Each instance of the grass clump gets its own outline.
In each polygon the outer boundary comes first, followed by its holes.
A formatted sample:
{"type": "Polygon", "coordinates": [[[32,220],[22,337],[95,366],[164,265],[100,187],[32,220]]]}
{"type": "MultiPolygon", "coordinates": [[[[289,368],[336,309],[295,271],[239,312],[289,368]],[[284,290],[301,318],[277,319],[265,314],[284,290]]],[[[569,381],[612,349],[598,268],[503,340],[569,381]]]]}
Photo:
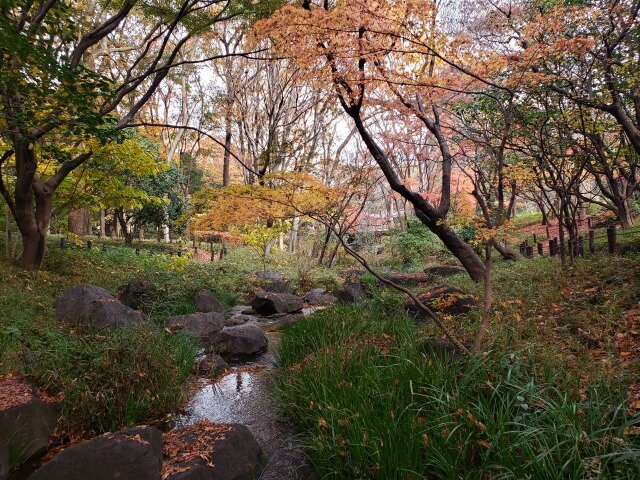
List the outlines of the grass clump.
{"type": "Polygon", "coordinates": [[[66,432],[94,433],[117,430],[146,420],[160,418],[167,412],[178,407],[186,394],[184,385],[194,362],[195,351],[192,339],[185,335],[174,335],[150,326],[141,326],[132,328],[111,330],[72,336],[63,335],[50,331],[38,337],[32,336],[28,344],[33,355],[26,371],[40,385],[53,392],[61,392],[61,428],[66,432]]]}
{"type": "Polygon", "coordinates": [[[304,430],[312,460],[323,478],[418,479],[453,479],[518,478],[552,479],[567,478],[631,479],[640,476],[640,441],[624,434],[629,419],[625,409],[623,389],[600,380],[584,388],[576,376],[538,364],[530,364],[517,353],[479,358],[442,359],[426,356],[413,322],[401,311],[390,311],[376,301],[364,308],[339,307],[300,321],[285,333],[280,352],[282,370],[278,386],[278,395],[286,410],[304,430]]]}

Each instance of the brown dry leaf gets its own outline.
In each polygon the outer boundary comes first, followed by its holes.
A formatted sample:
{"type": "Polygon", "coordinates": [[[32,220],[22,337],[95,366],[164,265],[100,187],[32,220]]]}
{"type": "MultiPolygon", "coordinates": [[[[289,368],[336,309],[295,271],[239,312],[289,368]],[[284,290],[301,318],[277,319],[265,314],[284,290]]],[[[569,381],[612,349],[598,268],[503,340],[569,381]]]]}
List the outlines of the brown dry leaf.
{"type": "Polygon", "coordinates": [[[477,441],[478,445],[479,443],[482,447],[483,446],[488,449],[491,449],[491,445],[487,442],[485,440],[479,439],[477,441]]]}
{"type": "Polygon", "coordinates": [[[130,435],[132,436],[127,435],[123,435],[124,438],[128,440],[135,441],[142,444],[149,444],[149,442],[145,440],[140,437],[140,434],[135,434],[137,435],[130,435]]]}
{"type": "Polygon", "coordinates": [[[623,434],[627,436],[636,436],[640,435],[640,426],[629,426],[631,427],[627,427],[623,430],[623,434]]]}
{"type": "Polygon", "coordinates": [[[28,403],[31,399],[33,395],[33,388],[21,377],[15,376],[11,374],[0,376],[0,411],[1,411],[28,403]]]}

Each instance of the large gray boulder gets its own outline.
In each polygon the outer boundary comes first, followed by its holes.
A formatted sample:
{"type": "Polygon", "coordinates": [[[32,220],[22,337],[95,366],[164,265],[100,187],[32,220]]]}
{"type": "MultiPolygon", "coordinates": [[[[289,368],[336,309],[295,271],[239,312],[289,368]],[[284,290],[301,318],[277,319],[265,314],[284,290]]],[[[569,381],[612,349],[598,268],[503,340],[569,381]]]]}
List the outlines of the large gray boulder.
{"type": "Polygon", "coordinates": [[[277,293],[289,294],[293,294],[293,290],[288,282],[284,280],[277,280],[279,281],[274,281],[270,283],[265,287],[264,286],[264,291],[268,292],[277,293]]]}
{"type": "Polygon", "coordinates": [[[312,298],[314,299],[306,301],[310,306],[325,306],[333,304],[338,302],[338,297],[330,294],[326,294],[318,296],[312,298]]]}
{"type": "Polygon", "coordinates": [[[223,329],[225,321],[224,315],[216,312],[211,312],[207,313],[197,313],[170,317],[165,320],[166,327],[175,327],[180,328],[195,338],[197,344],[204,347],[208,347],[216,338],[216,334],[223,329]]]}
{"type": "Polygon", "coordinates": [[[170,435],[181,435],[180,443],[188,448],[192,445],[204,446],[207,450],[202,452],[202,455],[190,455],[185,461],[172,463],[171,468],[172,472],[168,475],[167,480],[257,480],[267,462],[260,446],[247,427],[239,424],[233,424],[226,426],[222,426],[224,430],[211,429],[211,433],[199,429],[194,432],[193,427],[187,427],[170,435]]]}
{"type": "Polygon", "coordinates": [[[96,330],[109,327],[125,327],[137,325],[149,321],[145,315],[123,304],[108,290],[92,285],[78,285],[67,290],[54,304],[56,314],[63,320],[71,323],[88,325],[96,330]]]}
{"type": "Polygon", "coordinates": [[[255,274],[256,278],[260,280],[271,281],[278,281],[285,280],[285,275],[279,272],[273,271],[257,271],[259,272],[255,272],[255,274]]]}
{"type": "Polygon", "coordinates": [[[216,312],[220,313],[224,311],[224,307],[214,295],[208,291],[203,290],[195,295],[194,300],[196,311],[208,313],[209,312],[216,312]]]}
{"type": "Polygon", "coordinates": [[[29,480],[157,480],[161,479],[163,460],[163,448],[162,433],[157,429],[150,427],[137,427],[113,433],[108,433],[84,442],[69,447],[58,454],[29,477],[29,480]]]}
{"type": "Polygon", "coordinates": [[[213,379],[219,376],[226,371],[229,367],[225,360],[218,354],[211,353],[203,356],[196,364],[197,368],[197,373],[203,375],[210,375],[213,379]]]}
{"type": "Polygon", "coordinates": [[[5,445],[7,450],[7,458],[13,464],[19,464],[30,457],[46,450],[51,440],[51,435],[58,419],[58,404],[45,402],[32,395],[31,398],[25,402],[7,409],[0,411],[0,444],[5,445]]]}
{"type": "Polygon", "coordinates": [[[250,325],[233,328],[227,328],[218,333],[211,345],[211,350],[219,354],[225,358],[241,358],[254,355],[262,352],[266,350],[268,345],[268,340],[262,330],[258,327],[254,325],[250,325]]]}
{"type": "Polygon", "coordinates": [[[8,475],[9,465],[8,450],[6,446],[0,443],[0,480],[6,480],[8,475]]]}
{"type": "Polygon", "coordinates": [[[251,304],[254,311],[263,315],[270,315],[278,313],[290,313],[302,310],[304,303],[303,299],[294,295],[283,293],[276,293],[259,291],[256,292],[251,304]]]}
{"type": "Polygon", "coordinates": [[[242,325],[248,322],[255,322],[259,321],[259,318],[252,315],[238,314],[225,319],[225,326],[235,326],[242,325]]]}
{"type": "Polygon", "coordinates": [[[350,281],[343,284],[341,288],[335,293],[339,303],[357,303],[365,301],[368,299],[368,295],[365,290],[361,282],[357,281],[350,281]]]}
{"type": "Polygon", "coordinates": [[[303,299],[307,302],[311,302],[321,297],[326,294],[326,289],[322,288],[315,288],[310,291],[303,299]]]}
{"type": "Polygon", "coordinates": [[[313,306],[328,305],[335,303],[339,300],[337,297],[331,294],[327,294],[325,288],[317,288],[310,291],[304,298],[306,303],[313,306]]]}
{"type": "MultiPolygon", "coordinates": [[[[425,292],[418,294],[417,297],[420,301],[435,312],[441,314],[454,316],[464,314],[478,306],[476,299],[471,295],[464,292],[458,288],[443,285],[430,288],[425,292]]],[[[405,304],[405,309],[419,317],[428,318],[428,315],[412,300],[408,300],[405,304]]]]}
{"type": "Polygon", "coordinates": [[[99,329],[115,327],[130,327],[146,323],[148,323],[148,318],[140,312],[132,309],[117,301],[109,300],[102,300],[94,303],[88,312],[89,324],[93,329],[99,329]]]}
{"type": "Polygon", "coordinates": [[[64,320],[73,323],[81,323],[86,321],[88,314],[94,303],[104,300],[112,301],[116,300],[115,296],[109,291],[103,288],[93,285],[86,284],[75,286],[65,291],[63,295],[58,300],[54,302],[55,313],[64,320]]]}
{"type": "Polygon", "coordinates": [[[116,295],[120,302],[129,307],[135,310],[139,309],[140,307],[153,301],[157,294],[157,287],[152,283],[142,281],[138,279],[134,278],[126,285],[121,286],[118,290],[116,295]]]}

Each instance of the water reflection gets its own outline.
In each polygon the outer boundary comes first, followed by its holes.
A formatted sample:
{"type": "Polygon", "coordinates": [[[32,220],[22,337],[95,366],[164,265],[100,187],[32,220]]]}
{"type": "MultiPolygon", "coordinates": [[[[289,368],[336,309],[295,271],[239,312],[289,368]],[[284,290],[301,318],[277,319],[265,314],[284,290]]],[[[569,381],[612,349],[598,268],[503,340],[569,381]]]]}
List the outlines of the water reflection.
{"type": "Polygon", "coordinates": [[[240,423],[246,425],[252,432],[269,458],[269,462],[260,480],[306,480],[317,478],[310,468],[303,452],[295,446],[293,429],[281,416],[278,406],[271,396],[271,385],[277,360],[273,352],[277,350],[281,337],[276,333],[268,333],[269,350],[252,361],[235,366],[263,365],[265,369],[233,372],[219,379],[214,383],[208,380],[202,380],[200,388],[190,401],[182,414],[174,418],[174,427],[182,427],[204,419],[221,423],[240,423]]]}

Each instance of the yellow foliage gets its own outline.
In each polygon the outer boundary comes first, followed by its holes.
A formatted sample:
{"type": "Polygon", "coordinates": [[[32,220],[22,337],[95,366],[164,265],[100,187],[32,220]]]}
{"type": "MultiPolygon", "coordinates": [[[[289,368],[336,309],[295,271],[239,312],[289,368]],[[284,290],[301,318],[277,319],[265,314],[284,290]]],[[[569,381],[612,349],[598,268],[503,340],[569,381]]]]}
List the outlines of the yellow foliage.
{"type": "Polygon", "coordinates": [[[205,212],[198,216],[192,226],[192,230],[203,231],[229,231],[233,227],[260,224],[268,224],[280,219],[292,218],[295,214],[313,216],[319,215],[338,203],[340,199],[340,192],[319,182],[307,173],[280,173],[264,177],[264,185],[246,185],[217,188],[206,188],[196,194],[194,201],[197,209],[205,212]]]}

